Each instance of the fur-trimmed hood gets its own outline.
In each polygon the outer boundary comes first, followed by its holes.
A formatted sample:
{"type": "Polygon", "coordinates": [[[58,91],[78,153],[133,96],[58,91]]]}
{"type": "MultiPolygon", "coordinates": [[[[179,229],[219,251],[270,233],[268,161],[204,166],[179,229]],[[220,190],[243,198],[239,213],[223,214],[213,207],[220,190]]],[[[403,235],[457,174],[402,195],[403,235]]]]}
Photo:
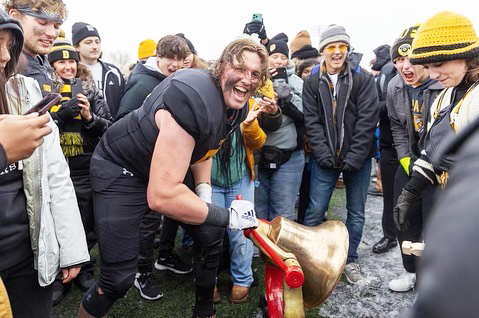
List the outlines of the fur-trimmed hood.
{"type": "MultiPolygon", "coordinates": [[[[88,68],[83,64],[80,61],[77,65],[77,78],[81,79],[82,83],[82,91],[85,96],[88,96],[89,92],[96,88],[92,75],[88,68]]],[[[57,92],[61,92],[61,88],[65,83],[64,81],[56,71],[52,64],[52,75],[54,91],[57,92]]]]}

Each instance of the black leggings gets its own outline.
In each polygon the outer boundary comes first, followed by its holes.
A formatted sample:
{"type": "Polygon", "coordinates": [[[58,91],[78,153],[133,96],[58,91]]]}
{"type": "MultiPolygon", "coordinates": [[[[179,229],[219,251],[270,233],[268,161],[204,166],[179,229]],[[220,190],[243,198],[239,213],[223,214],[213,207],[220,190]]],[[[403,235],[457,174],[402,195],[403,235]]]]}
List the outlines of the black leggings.
{"type": "MultiPolygon", "coordinates": [[[[99,281],[84,295],[82,302],[83,306],[88,313],[96,317],[102,317],[107,313],[116,300],[124,296],[133,284],[137,270],[140,234],[140,224],[145,214],[149,211],[146,194],[147,186],[144,181],[127,173],[117,173],[122,170],[111,167],[110,171],[117,171],[106,178],[104,169],[101,182],[96,184],[92,178],[95,224],[101,261],[99,281]],[[98,286],[103,292],[103,296],[97,293],[98,286]]],[[[196,291],[196,298],[194,310],[195,316],[209,316],[214,314],[213,293],[216,281],[218,263],[225,229],[216,227],[201,225],[193,226],[189,225],[188,229],[195,239],[194,252],[194,268],[196,291]]]]}
{"type": "MultiPolygon", "coordinates": [[[[400,246],[402,246],[402,242],[405,241],[420,242],[423,238],[423,229],[432,209],[434,201],[434,195],[437,188],[436,186],[430,185],[423,191],[421,200],[411,205],[410,209],[408,213],[409,225],[407,230],[403,232],[397,230],[397,236],[400,246]]],[[[410,179],[406,174],[403,168],[401,166],[397,171],[395,179],[394,192],[394,206],[402,190],[402,189],[410,179]]],[[[404,269],[409,272],[415,273],[418,261],[418,257],[401,253],[404,269]]]]}

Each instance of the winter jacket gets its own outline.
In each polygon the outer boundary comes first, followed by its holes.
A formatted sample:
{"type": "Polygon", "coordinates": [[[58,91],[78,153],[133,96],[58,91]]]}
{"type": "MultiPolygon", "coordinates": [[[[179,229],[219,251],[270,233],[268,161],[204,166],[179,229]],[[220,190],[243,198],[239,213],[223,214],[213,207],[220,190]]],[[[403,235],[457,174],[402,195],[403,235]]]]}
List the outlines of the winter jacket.
{"type": "Polygon", "coordinates": [[[390,121],[388,116],[387,105],[387,88],[390,81],[394,78],[397,73],[396,69],[393,63],[389,61],[380,68],[380,73],[376,79],[376,86],[378,90],[379,102],[379,125],[380,129],[379,144],[380,148],[385,147],[393,147],[393,140],[390,121]]]}
{"type": "Polygon", "coordinates": [[[123,117],[132,111],[138,108],[142,105],[144,100],[153,90],[160,83],[167,77],[161,73],[156,65],[157,61],[157,57],[151,57],[144,63],[138,62],[132,72],[124,91],[115,120],[117,120],[123,117]]]}
{"type": "MultiPolygon", "coordinates": [[[[90,259],[84,231],[68,166],[62,152],[59,141],[59,133],[57,127],[51,119],[48,124],[52,129],[52,133],[44,137],[44,143],[36,149],[30,158],[23,160],[23,179],[29,222],[31,247],[34,255],[34,261],[35,267],[38,271],[38,279],[40,286],[46,286],[52,283],[61,268],[66,268],[86,262],[90,259]]],[[[19,95],[16,94],[11,80],[7,85],[7,96],[11,114],[22,114],[41,99],[41,91],[36,81],[29,77],[18,76],[19,86],[19,95]]]]}
{"type": "Polygon", "coordinates": [[[52,70],[48,60],[45,55],[37,55],[34,59],[28,54],[24,51],[23,54],[27,61],[27,65],[25,69],[21,73],[22,75],[33,78],[39,83],[43,96],[45,96],[52,91],[53,87],[52,74],[52,70]]]}
{"type": "Polygon", "coordinates": [[[303,86],[303,104],[306,132],[307,137],[314,157],[319,164],[326,159],[333,159],[339,167],[346,164],[356,169],[360,168],[366,159],[370,158],[374,155],[373,150],[374,131],[378,120],[378,95],[373,76],[359,66],[362,55],[357,53],[352,53],[346,58],[345,66],[338,76],[337,89],[337,125],[334,124],[333,111],[333,97],[329,85],[328,75],[322,71],[324,63],[306,79],[303,86]],[[313,92],[311,81],[312,76],[317,76],[320,71],[319,88],[317,92],[313,92]]]}
{"type": "MultiPolygon", "coordinates": [[[[280,127],[276,131],[267,132],[267,137],[265,145],[272,146],[285,150],[293,150],[298,147],[297,140],[297,132],[295,122],[297,122],[301,125],[303,125],[303,109],[301,95],[302,97],[303,82],[301,78],[294,74],[294,63],[290,61],[287,68],[288,84],[291,88],[293,94],[290,102],[282,103],[282,101],[278,99],[278,105],[281,109],[282,113],[282,119],[280,127]]],[[[302,149],[302,144],[300,148],[302,149]]]]}
{"type": "MultiPolygon", "coordinates": [[[[387,99],[387,105],[388,115],[391,122],[391,129],[398,158],[411,157],[414,161],[420,157],[421,144],[416,150],[413,146],[419,143],[418,137],[415,132],[411,108],[411,98],[408,89],[400,75],[398,73],[390,82],[388,86],[387,99]]],[[[438,81],[423,91],[423,107],[422,114],[423,122],[427,123],[429,120],[430,107],[437,95],[443,90],[443,86],[438,81]]]]}
{"type": "MultiPolygon", "coordinates": [[[[81,133],[83,140],[84,153],[92,153],[106,129],[112,124],[113,120],[108,107],[104,100],[101,96],[99,91],[96,87],[90,72],[86,67],[79,63],[77,74],[77,78],[81,79],[82,85],[82,93],[88,98],[91,109],[92,120],[89,122],[83,121],[81,133]]],[[[55,72],[53,72],[53,91],[60,93],[65,81],[55,72]]],[[[65,125],[65,123],[53,112],[51,114],[61,133],[62,133],[65,125]]]]}
{"type": "Polygon", "coordinates": [[[111,64],[99,60],[100,65],[101,64],[103,72],[103,79],[102,96],[108,106],[111,115],[114,119],[116,117],[123,94],[125,86],[125,81],[123,76],[120,70],[115,66],[111,64]]]}

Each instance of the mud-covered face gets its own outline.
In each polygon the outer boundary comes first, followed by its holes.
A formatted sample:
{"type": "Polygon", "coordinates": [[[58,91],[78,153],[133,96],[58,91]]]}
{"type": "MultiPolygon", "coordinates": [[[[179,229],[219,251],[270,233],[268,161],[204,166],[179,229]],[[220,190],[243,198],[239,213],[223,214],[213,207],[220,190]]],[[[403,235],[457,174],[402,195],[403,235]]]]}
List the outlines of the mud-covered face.
{"type": "Polygon", "coordinates": [[[19,17],[24,33],[25,42],[24,45],[24,49],[30,56],[34,57],[39,54],[47,54],[49,53],[54,41],[58,36],[60,31],[61,23],[52,21],[50,20],[33,17],[28,15],[20,14],[19,17]]]}
{"type": "Polygon", "coordinates": [[[249,51],[243,51],[242,56],[244,63],[235,60],[233,64],[226,66],[220,78],[220,83],[224,98],[227,108],[234,109],[240,109],[245,106],[249,98],[258,87],[261,71],[261,60],[257,53],[249,51]]]}
{"type": "Polygon", "coordinates": [[[398,72],[406,84],[412,86],[417,86],[421,84],[428,78],[429,74],[427,70],[421,65],[412,65],[409,60],[408,56],[403,56],[398,58],[393,62],[398,72]]]}
{"type": "Polygon", "coordinates": [[[439,63],[435,63],[425,64],[424,67],[428,69],[430,78],[437,80],[446,88],[450,87],[454,87],[460,84],[464,78],[467,71],[467,65],[466,60],[453,60],[439,63]]]}

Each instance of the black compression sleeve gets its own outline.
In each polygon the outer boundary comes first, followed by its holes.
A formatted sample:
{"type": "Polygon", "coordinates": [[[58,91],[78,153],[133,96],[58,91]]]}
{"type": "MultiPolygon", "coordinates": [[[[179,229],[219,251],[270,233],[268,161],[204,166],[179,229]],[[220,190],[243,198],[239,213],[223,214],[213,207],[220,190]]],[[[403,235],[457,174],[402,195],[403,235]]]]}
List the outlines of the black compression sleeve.
{"type": "Polygon", "coordinates": [[[228,209],[224,208],[211,204],[207,203],[208,209],[208,214],[203,224],[208,225],[210,225],[220,227],[227,227],[229,224],[229,213],[228,209]]]}

